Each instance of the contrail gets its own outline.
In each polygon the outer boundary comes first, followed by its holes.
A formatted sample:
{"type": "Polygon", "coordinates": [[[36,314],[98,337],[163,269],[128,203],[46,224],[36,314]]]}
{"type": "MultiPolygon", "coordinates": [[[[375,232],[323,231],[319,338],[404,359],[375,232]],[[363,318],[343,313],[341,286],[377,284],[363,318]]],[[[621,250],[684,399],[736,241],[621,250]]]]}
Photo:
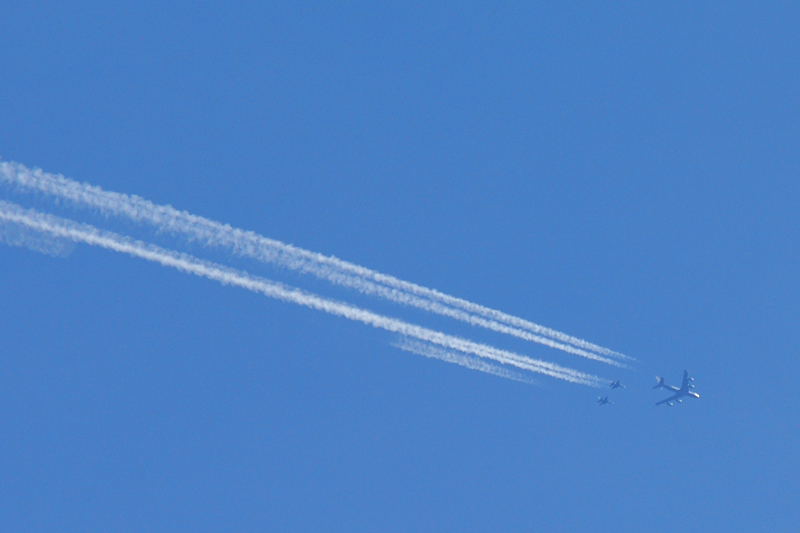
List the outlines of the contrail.
{"type": "Polygon", "coordinates": [[[399,341],[391,343],[392,345],[402,350],[427,357],[438,359],[463,366],[470,369],[476,370],[508,379],[530,384],[536,384],[535,380],[521,373],[512,371],[499,366],[484,361],[480,359],[462,354],[451,350],[445,349],[426,343],[412,340],[407,338],[404,338],[399,341]]]}
{"type": "Polygon", "coordinates": [[[364,293],[460,320],[470,324],[538,343],[573,354],[622,367],[608,357],[635,361],[628,356],[511,315],[393,277],[331,256],[327,256],[290,245],[179,210],[167,205],[157,205],[140,197],[105,191],[98,187],[82,183],[13,162],[0,162],[0,180],[24,190],[33,190],[67,200],[81,206],[94,208],[107,215],[122,216],[139,223],[149,223],[161,231],[183,236],[206,246],[226,248],[238,255],[281,266],[317,277],[364,293]]]}
{"type": "Polygon", "coordinates": [[[75,242],[64,239],[53,237],[52,235],[32,230],[29,227],[5,220],[0,220],[0,242],[13,246],[25,247],[38,252],[54,256],[66,257],[71,253],[75,246],[75,242]]]}
{"type": "Polygon", "coordinates": [[[593,375],[471,341],[374,313],[349,304],[321,297],[299,289],[196,258],[188,254],[166,250],[154,245],[132,240],[111,232],[103,231],[89,225],[76,223],[62,218],[37,212],[5,201],[0,201],[0,219],[27,226],[35,231],[124,253],[145,259],[189,273],[214,280],[226,285],[235,285],[273,298],[319,310],[436,345],[571,382],[602,388],[606,381],[593,375]]]}

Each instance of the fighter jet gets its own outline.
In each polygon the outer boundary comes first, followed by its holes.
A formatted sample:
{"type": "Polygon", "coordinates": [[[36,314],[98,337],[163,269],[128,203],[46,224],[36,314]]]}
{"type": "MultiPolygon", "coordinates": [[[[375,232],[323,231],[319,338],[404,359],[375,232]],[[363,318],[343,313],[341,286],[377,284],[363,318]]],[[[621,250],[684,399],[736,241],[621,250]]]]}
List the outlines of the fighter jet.
{"type": "Polygon", "coordinates": [[[672,406],[674,401],[680,403],[682,402],[681,398],[688,396],[698,398],[701,396],[692,390],[695,386],[689,383],[694,380],[688,376],[688,371],[684,370],[682,385],[680,388],[665,384],[663,377],[655,377],[658,381],[657,385],[653,387],[653,389],[664,388],[675,393],[674,395],[655,404],[657,406],[665,403],[669,406],[672,406]]]}
{"type": "Polygon", "coordinates": [[[624,385],[621,384],[620,380],[616,380],[618,381],[615,381],[610,384],[610,388],[612,389],[625,388],[624,385]]]}
{"type": "Polygon", "coordinates": [[[614,403],[608,399],[608,396],[605,397],[599,397],[597,403],[602,406],[602,405],[614,403]]]}

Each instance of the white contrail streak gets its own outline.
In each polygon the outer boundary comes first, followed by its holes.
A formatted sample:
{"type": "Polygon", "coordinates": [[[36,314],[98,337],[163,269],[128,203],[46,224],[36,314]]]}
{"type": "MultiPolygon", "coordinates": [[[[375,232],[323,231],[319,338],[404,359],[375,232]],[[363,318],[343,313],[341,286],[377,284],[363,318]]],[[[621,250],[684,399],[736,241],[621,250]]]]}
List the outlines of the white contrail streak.
{"type": "Polygon", "coordinates": [[[31,170],[23,165],[12,162],[0,162],[0,181],[14,185],[21,189],[41,192],[83,206],[97,209],[105,214],[125,217],[135,222],[151,224],[161,231],[183,236],[206,246],[230,249],[235,254],[309,274],[358,291],[453,318],[498,332],[510,335],[584,357],[620,366],[609,357],[627,360],[634,360],[622,354],[517,317],[356,265],[352,263],[306,250],[182,211],[177,210],[170,206],[161,206],[139,197],[105,191],[100,188],[35,169],[31,170]]]}
{"type": "Polygon", "coordinates": [[[477,358],[422,342],[404,338],[399,341],[391,343],[392,345],[402,350],[427,357],[441,360],[452,363],[489,374],[494,375],[508,379],[530,384],[536,384],[536,381],[521,373],[515,372],[477,358]]]}
{"type": "Polygon", "coordinates": [[[56,238],[49,234],[31,230],[29,227],[4,220],[0,220],[0,242],[13,246],[25,247],[35,251],[49,255],[65,257],[71,253],[75,246],[74,242],[64,239],[56,238]]]}
{"type": "Polygon", "coordinates": [[[235,285],[274,298],[308,307],[440,346],[571,382],[597,387],[602,387],[606,380],[568,368],[446,334],[368,311],[349,304],[328,299],[283,284],[252,276],[244,272],[199,259],[187,254],[166,250],[154,245],[128,239],[117,234],[24,208],[8,202],[0,201],[0,219],[27,226],[33,230],[74,241],[92,245],[138,257],[228,285],[235,285]]]}

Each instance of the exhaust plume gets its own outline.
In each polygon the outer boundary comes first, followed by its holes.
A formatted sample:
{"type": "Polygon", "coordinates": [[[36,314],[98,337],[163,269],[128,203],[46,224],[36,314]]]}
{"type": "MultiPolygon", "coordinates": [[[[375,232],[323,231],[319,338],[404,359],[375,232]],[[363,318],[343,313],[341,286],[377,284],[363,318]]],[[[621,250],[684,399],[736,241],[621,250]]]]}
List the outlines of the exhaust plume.
{"type": "Polygon", "coordinates": [[[595,387],[602,387],[606,380],[552,363],[535,359],[512,352],[499,349],[374,313],[346,303],[324,298],[308,292],[207,261],[203,261],[188,254],[167,250],[154,245],[132,240],[111,232],[100,230],[92,226],[45,214],[0,200],[0,220],[25,226],[34,231],[77,242],[92,245],[138,257],[228,285],[235,285],[280,300],[308,307],[442,347],[563,380],[595,387]]]}
{"type": "Polygon", "coordinates": [[[237,255],[280,266],[303,273],[307,273],[336,284],[398,303],[456,319],[477,326],[537,343],[583,357],[621,367],[626,367],[613,359],[635,361],[630,357],[586,341],[508,314],[375,271],[331,256],[327,256],[290,245],[179,210],[167,205],[158,205],[137,196],[105,191],[99,187],[93,186],[11,162],[0,162],[0,181],[15,186],[20,190],[40,192],[82,207],[94,208],[107,215],[123,217],[135,222],[149,224],[159,231],[183,237],[206,246],[227,249],[237,255]]]}

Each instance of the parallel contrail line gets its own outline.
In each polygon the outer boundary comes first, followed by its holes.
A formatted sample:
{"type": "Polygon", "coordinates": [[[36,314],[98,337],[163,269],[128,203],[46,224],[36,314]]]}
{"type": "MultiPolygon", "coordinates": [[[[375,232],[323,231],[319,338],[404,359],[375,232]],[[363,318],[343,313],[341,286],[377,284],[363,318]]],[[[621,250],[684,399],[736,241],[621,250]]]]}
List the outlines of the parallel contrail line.
{"type": "Polygon", "coordinates": [[[450,350],[419,341],[404,338],[396,342],[393,342],[392,345],[404,351],[431,358],[438,359],[465,367],[471,369],[512,380],[530,384],[536,383],[533,379],[521,373],[512,371],[494,364],[450,350]]]}
{"type": "Polygon", "coordinates": [[[608,349],[511,315],[492,309],[409,282],[333,257],[306,250],[198,216],[166,206],[160,206],[140,197],[105,191],[99,187],[93,186],[11,162],[0,162],[0,180],[23,189],[33,190],[67,200],[81,206],[95,208],[106,214],[126,217],[132,221],[149,223],[161,231],[182,235],[205,245],[226,248],[241,256],[276,264],[372,295],[463,321],[478,326],[541,344],[573,354],[622,367],[608,356],[630,361],[634,359],[608,349]]]}
{"type": "Polygon", "coordinates": [[[188,254],[167,250],[154,245],[132,240],[111,232],[32,210],[26,210],[20,206],[0,200],[0,219],[27,226],[33,230],[135,256],[218,282],[238,286],[277,299],[301,305],[360,322],[378,328],[437,345],[571,382],[597,387],[605,383],[601,378],[572,369],[457,337],[368,311],[349,304],[324,298],[305,291],[207,261],[203,261],[188,254]]]}

